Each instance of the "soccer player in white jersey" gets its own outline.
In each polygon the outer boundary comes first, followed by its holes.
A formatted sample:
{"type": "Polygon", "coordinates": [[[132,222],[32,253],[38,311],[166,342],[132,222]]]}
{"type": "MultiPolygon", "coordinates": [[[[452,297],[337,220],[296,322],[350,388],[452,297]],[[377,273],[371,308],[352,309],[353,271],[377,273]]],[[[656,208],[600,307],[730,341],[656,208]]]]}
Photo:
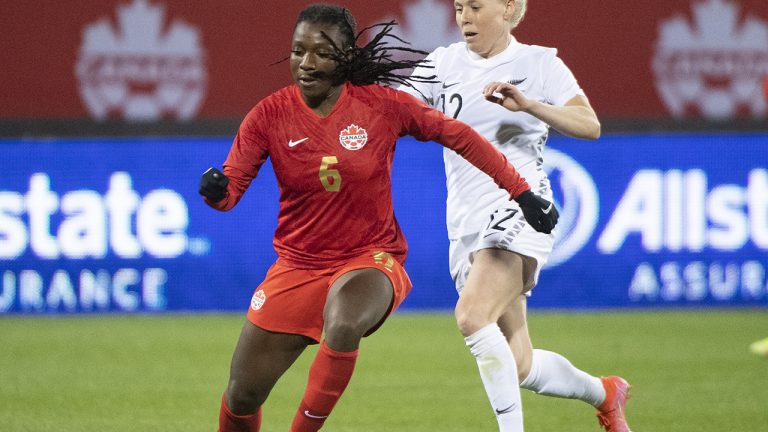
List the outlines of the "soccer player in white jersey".
{"type": "MultiPolygon", "coordinates": [[[[576,368],[560,354],[532,348],[526,320],[526,300],[551,252],[554,241],[553,235],[536,232],[525,221],[518,206],[479,171],[453,153],[445,151],[444,157],[448,188],[447,221],[450,240],[450,270],[460,295],[455,311],[458,326],[478,364],[480,375],[502,432],[524,430],[519,387],[550,396],[579,399],[597,407],[600,424],[608,432],[630,431],[623,412],[631,386],[619,376],[596,378],[576,368]]],[[[528,181],[534,192],[552,201],[550,184],[542,165],[542,153],[550,127],[565,135],[582,139],[598,139],[601,129],[600,122],[572,73],[558,57],[555,49],[522,44],[511,33],[525,14],[526,0],[454,0],[456,19],[465,41],[436,49],[427,58],[432,69],[417,69],[413,75],[436,75],[436,83],[414,83],[416,88],[401,88],[451,116],[469,124],[495,145],[528,181]]]]}

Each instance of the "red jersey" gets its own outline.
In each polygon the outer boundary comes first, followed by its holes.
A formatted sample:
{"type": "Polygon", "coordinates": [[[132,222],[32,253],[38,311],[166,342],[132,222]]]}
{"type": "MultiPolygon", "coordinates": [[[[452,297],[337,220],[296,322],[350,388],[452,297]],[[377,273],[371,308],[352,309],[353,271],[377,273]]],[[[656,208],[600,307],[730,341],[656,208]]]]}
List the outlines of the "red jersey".
{"type": "Polygon", "coordinates": [[[259,102],[245,117],[223,167],[223,172],[230,179],[227,198],[210,206],[223,211],[229,210],[238,202],[266,159],[270,156],[280,191],[278,223],[273,242],[278,257],[289,266],[300,268],[321,268],[339,265],[370,250],[387,251],[402,263],[407,253],[407,243],[395,218],[391,195],[391,171],[396,139],[409,134],[422,141],[436,141],[460,154],[491,177],[513,197],[529,189],[527,183],[494,147],[468,126],[433,109],[406,93],[379,85],[357,86],[346,83],[334,107],[327,117],[320,117],[306,105],[296,85],[283,88],[259,102]]]}

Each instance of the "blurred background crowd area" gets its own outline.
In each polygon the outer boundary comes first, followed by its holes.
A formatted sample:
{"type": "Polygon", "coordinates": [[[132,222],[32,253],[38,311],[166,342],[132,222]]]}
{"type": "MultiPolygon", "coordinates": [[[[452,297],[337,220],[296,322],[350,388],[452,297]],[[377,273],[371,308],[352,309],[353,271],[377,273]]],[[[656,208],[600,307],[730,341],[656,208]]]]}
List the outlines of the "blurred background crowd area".
{"type": "MultiPolygon", "coordinates": [[[[290,38],[297,14],[309,1],[277,0],[211,2],[171,0],[83,0],[60,3],[33,0],[22,2],[5,2],[0,20],[4,33],[0,41],[5,60],[0,72],[4,90],[0,94],[0,136],[54,135],[233,134],[241,118],[261,98],[291,82],[287,63],[278,63],[289,55],[290,38]]],[[[555,47],[587,93],[607,131],[686,130],[763,130],[768,114],[764,87],[768,69],[768,3],[760,0],[655,0],[638,3],[596,2],[565,3],[552,0],[533,0],[515,35],[523,43],[555,47]]],[[[460,40],[450,0],[395,0],[384,2],[340,0],[358,19],[358,29],[395,19],[400,25],[395,32],[417,48],[428,51],[460,40]]]]}

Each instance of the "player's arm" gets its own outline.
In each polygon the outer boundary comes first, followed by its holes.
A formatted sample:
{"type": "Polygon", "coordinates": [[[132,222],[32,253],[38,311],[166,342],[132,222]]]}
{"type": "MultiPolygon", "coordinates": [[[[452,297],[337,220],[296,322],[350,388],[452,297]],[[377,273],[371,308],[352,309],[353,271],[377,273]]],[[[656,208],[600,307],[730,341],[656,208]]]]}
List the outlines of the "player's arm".
{"type": "Polygon", "coordinates": [[[214,167],[208,168],[200,178],[199,193],[203,196],[205,203],[216,210],[227,211],[233,208],[239,201],[258,172],[258,167],[249,172],[242,171],[235,167],[225,164],[223,172],[214,167]]]}
{"type": "Polygon", "coordinates": [[[468,125],[444,115],[445,127],[440,135],[434,140],[450,148],[469,162],[493,178],[498,185],[508,191],[510,195],[519,205],[527,222],[537,231],[545,233],[550,233],[556,225],[559,215],[557,210],[551,202],[533,193],[527,182],[508,161],[505,156],[483,137],[468,125]]]}
{"type": "Polygon", "coordinates": [[[539,232],[549,233],[557,223],[558,213],[551,202],[534,194],[526,181],[508,161],[506,157],[489,142],[472,128],[464,123],[449,117],[434,109],[427,107],[411,96],[401,98],[402,107],[401,116],[407,133],[422,141],[433,140],[454,151],[473,165],[491,177],[497,185],[509,192],[511,198],[518,202],[527,222],[539,232]]]}
{"type": "Polygon", "coordinates": [[[217,208],[217,204],[222,202],[229,195],[228,190],[228,186],[230,182],[228,177],[224,175],[221,171],[214,167],[210,167],[205,171],[201,177],[199,187],[199,192],[203,197],[206,203],[212,207],[217,208]]]}
{"type": "Polygon", "coordinates": [[[203,196],[206,203],[213,208],[222,211],[228,211],[238,203],[268,156],[264,144],[266,139],[257,127],[259,123],[255,120],[259,117],[253,109],[246,117],[242,123],[225,162],[223,166],[223,172],[213,167],[205,171],[200,179],[199,193],[203,196]]]}
{"type": "Polygon", "coordinates": [[[490,82],[483,90],[484,97],[489,101],[500,105],[513,112],[525,112],[543,121],[562,134],[576,138],[593,140],[599,138],[601,131],[601,126],[597,116],[586,97],[581,95],[574,96],[562,106],[556,106],[529,99],[518,89],[513,84],[498,82],[490,82]]]}

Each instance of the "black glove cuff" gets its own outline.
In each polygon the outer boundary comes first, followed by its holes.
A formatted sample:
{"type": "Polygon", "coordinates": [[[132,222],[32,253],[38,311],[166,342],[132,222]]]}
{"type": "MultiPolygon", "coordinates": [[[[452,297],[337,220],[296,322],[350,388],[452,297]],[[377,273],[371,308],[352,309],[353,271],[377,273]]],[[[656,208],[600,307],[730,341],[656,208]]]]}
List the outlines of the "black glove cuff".
{"type": "Polygon", "coordinates": [[[536,195],[529,189],[519,195],[514,199],[518,204],[531,206],[537,204],[536,195]]]}

